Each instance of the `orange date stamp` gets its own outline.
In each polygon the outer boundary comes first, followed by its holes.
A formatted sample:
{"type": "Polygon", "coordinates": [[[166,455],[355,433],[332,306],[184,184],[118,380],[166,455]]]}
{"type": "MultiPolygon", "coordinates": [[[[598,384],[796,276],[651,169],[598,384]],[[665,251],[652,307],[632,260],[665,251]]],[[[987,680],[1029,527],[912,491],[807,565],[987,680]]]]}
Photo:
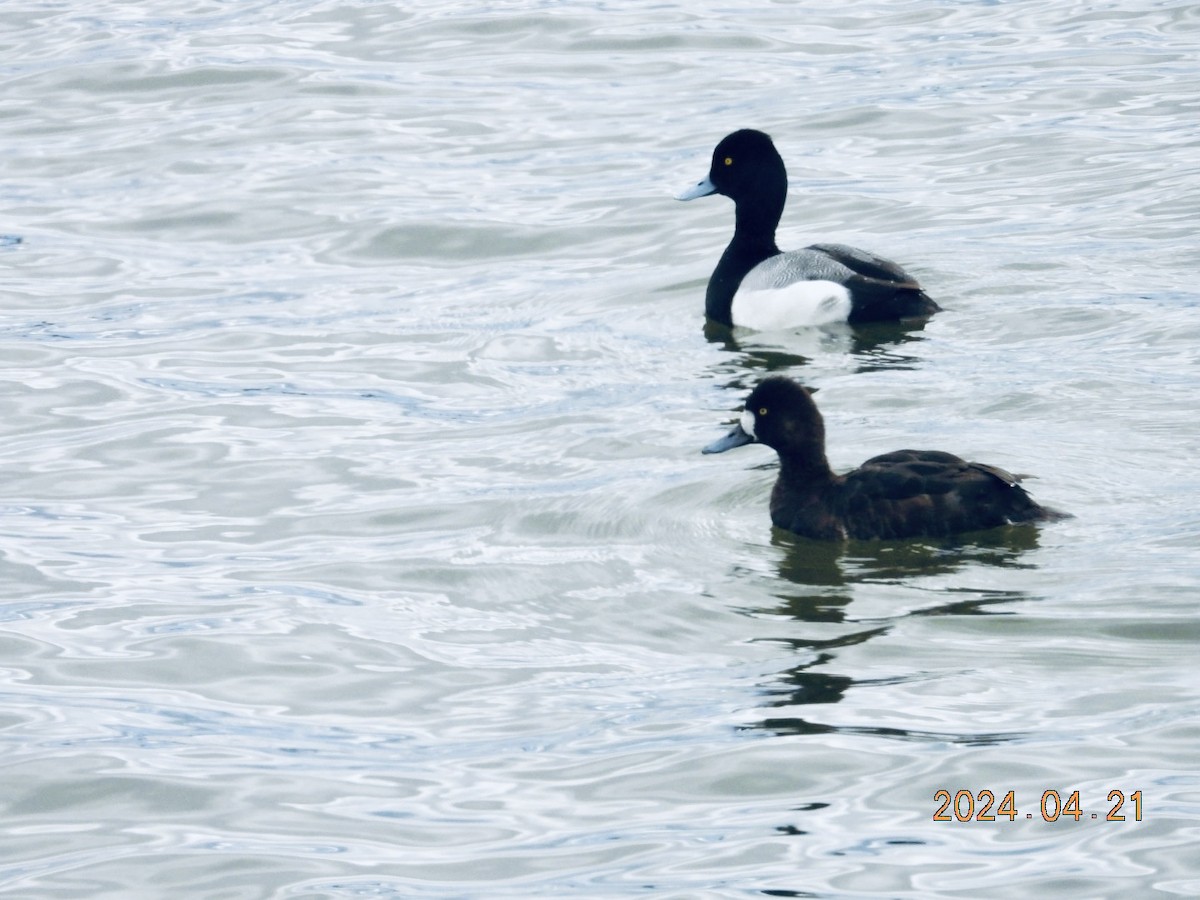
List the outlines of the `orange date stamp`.
{"type": "Polygon", "coordinates": [[[1087,812],[1083,807],[1078,790],[1072,791],[1065,797],[1056,789],[1044,790],[1036,813],[1027,810],[1023,814],[1018,807],[1015,790],[1008,790],[998,801],[995,792],[985,789],[977,791],[962,789],[952,793],[945,789],[938,789],[933,798],[939,805],[932,817],[934,822],[990,822],[1006,819],[1010,822],[1020,819],[1032,820],[1036,817],[1046,822],[1056,822],[1064,819],[1076,821],[1102,819],[1110,822],[1143,821],[1142,790],[1136,790],[1127,796],[1122,790],[1110,790],[1107,796],[1107,808],[1099,812],[1087,812]],[[1127,801],[1132,809],[1126,811],[1127,801]]]}

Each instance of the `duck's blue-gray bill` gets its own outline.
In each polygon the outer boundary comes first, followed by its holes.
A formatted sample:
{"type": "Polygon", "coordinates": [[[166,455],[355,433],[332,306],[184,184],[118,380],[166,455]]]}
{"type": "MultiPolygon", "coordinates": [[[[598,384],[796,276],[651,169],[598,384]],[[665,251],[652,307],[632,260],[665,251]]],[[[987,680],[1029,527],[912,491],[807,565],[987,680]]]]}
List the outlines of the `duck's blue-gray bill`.
{"type": "Polygon", "coordinates": [[[686,201],[710,195],[716,192],[716,188],[707,176],[703,180],[698,183],[687,188],[676,195],[675,199],[683,201],[686,201]]]}
{"type": "Polygon", "coordinates": [[[720,453],[755,441],[755,439],[745,431],[739,423],[726,435],[703,448],[702,452],[706,454],[720,453]]]}

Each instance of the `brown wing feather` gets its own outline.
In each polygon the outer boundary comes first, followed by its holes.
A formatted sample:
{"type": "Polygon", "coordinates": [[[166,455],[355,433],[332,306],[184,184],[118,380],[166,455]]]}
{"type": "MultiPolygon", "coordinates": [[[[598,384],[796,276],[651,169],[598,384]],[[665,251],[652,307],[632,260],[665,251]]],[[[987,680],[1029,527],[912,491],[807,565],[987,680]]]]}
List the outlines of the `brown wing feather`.
{"type": "Polygon", "coordinates": [[[1043,518],[1043,512],[1010,474],[993,466],[971,463],[945,452],[904,450],[875,457],[841,479],[832,504],[850,537],[873,538],[900,538],[921,535],[940,535],[991,528],[1011,522],[1043,518]]]}

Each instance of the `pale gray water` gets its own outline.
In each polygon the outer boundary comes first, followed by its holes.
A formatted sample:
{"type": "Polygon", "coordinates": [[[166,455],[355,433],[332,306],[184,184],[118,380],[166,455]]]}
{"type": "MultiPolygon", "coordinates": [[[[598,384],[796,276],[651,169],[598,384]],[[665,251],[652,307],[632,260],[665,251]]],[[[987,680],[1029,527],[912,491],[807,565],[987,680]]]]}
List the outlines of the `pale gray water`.
{"type": "Polygon", "coordinates": [[[653,3],[100,2],[7,3],[0,12],[0,235],[0,335],[0,484],[0,894],[21,898],[665,897],[1140,897],[1200,895],[1198,414],[1200,146],[1200,6],[1179,2],[653,3]],[[1034,495],[1077,518],[972,544],[821,547],[772,532],[765,507],[775,462],[763,448],[701,457],[766,370],[790,373],[819,388],[835,467],[907,445],[941,448],[1035,475],[1034,495]],[[771,132],[788,162],[793,187],[780,243],[837,239],[886,253],[916,272],[947,310],[922,329],[706,340],[702,287],[733,226],[724,198],[677,204],[671,194],[702,175],[715,140],[744,125],[771,132]],[[1017,821],[934,822],[937,790],[1015,791],[1017,821]],[[1082,820],[1041,821],[1045,790],[1080,791],[1082,820]],[[1109,791],[1142,792],[1142,821],[1105,822],[1109,791]]]}

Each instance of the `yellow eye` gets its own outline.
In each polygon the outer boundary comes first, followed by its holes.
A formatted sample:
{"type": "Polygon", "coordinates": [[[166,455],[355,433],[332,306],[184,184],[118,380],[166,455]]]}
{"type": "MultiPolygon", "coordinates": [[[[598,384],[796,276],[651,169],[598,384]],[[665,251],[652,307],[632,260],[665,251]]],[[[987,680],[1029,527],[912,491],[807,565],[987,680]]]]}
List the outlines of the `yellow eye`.
{"type": "Polygon", "coordinates": [[[733,164],[733,157],[726,157],[724,160],[724,165],[728,167],[733,164]]]}
{"type": "Polygon", "coordinates": [[[761,417],[765,417],[768,413],[768,409],[765,407],[760,407],[757,414],[761,417]]]}

